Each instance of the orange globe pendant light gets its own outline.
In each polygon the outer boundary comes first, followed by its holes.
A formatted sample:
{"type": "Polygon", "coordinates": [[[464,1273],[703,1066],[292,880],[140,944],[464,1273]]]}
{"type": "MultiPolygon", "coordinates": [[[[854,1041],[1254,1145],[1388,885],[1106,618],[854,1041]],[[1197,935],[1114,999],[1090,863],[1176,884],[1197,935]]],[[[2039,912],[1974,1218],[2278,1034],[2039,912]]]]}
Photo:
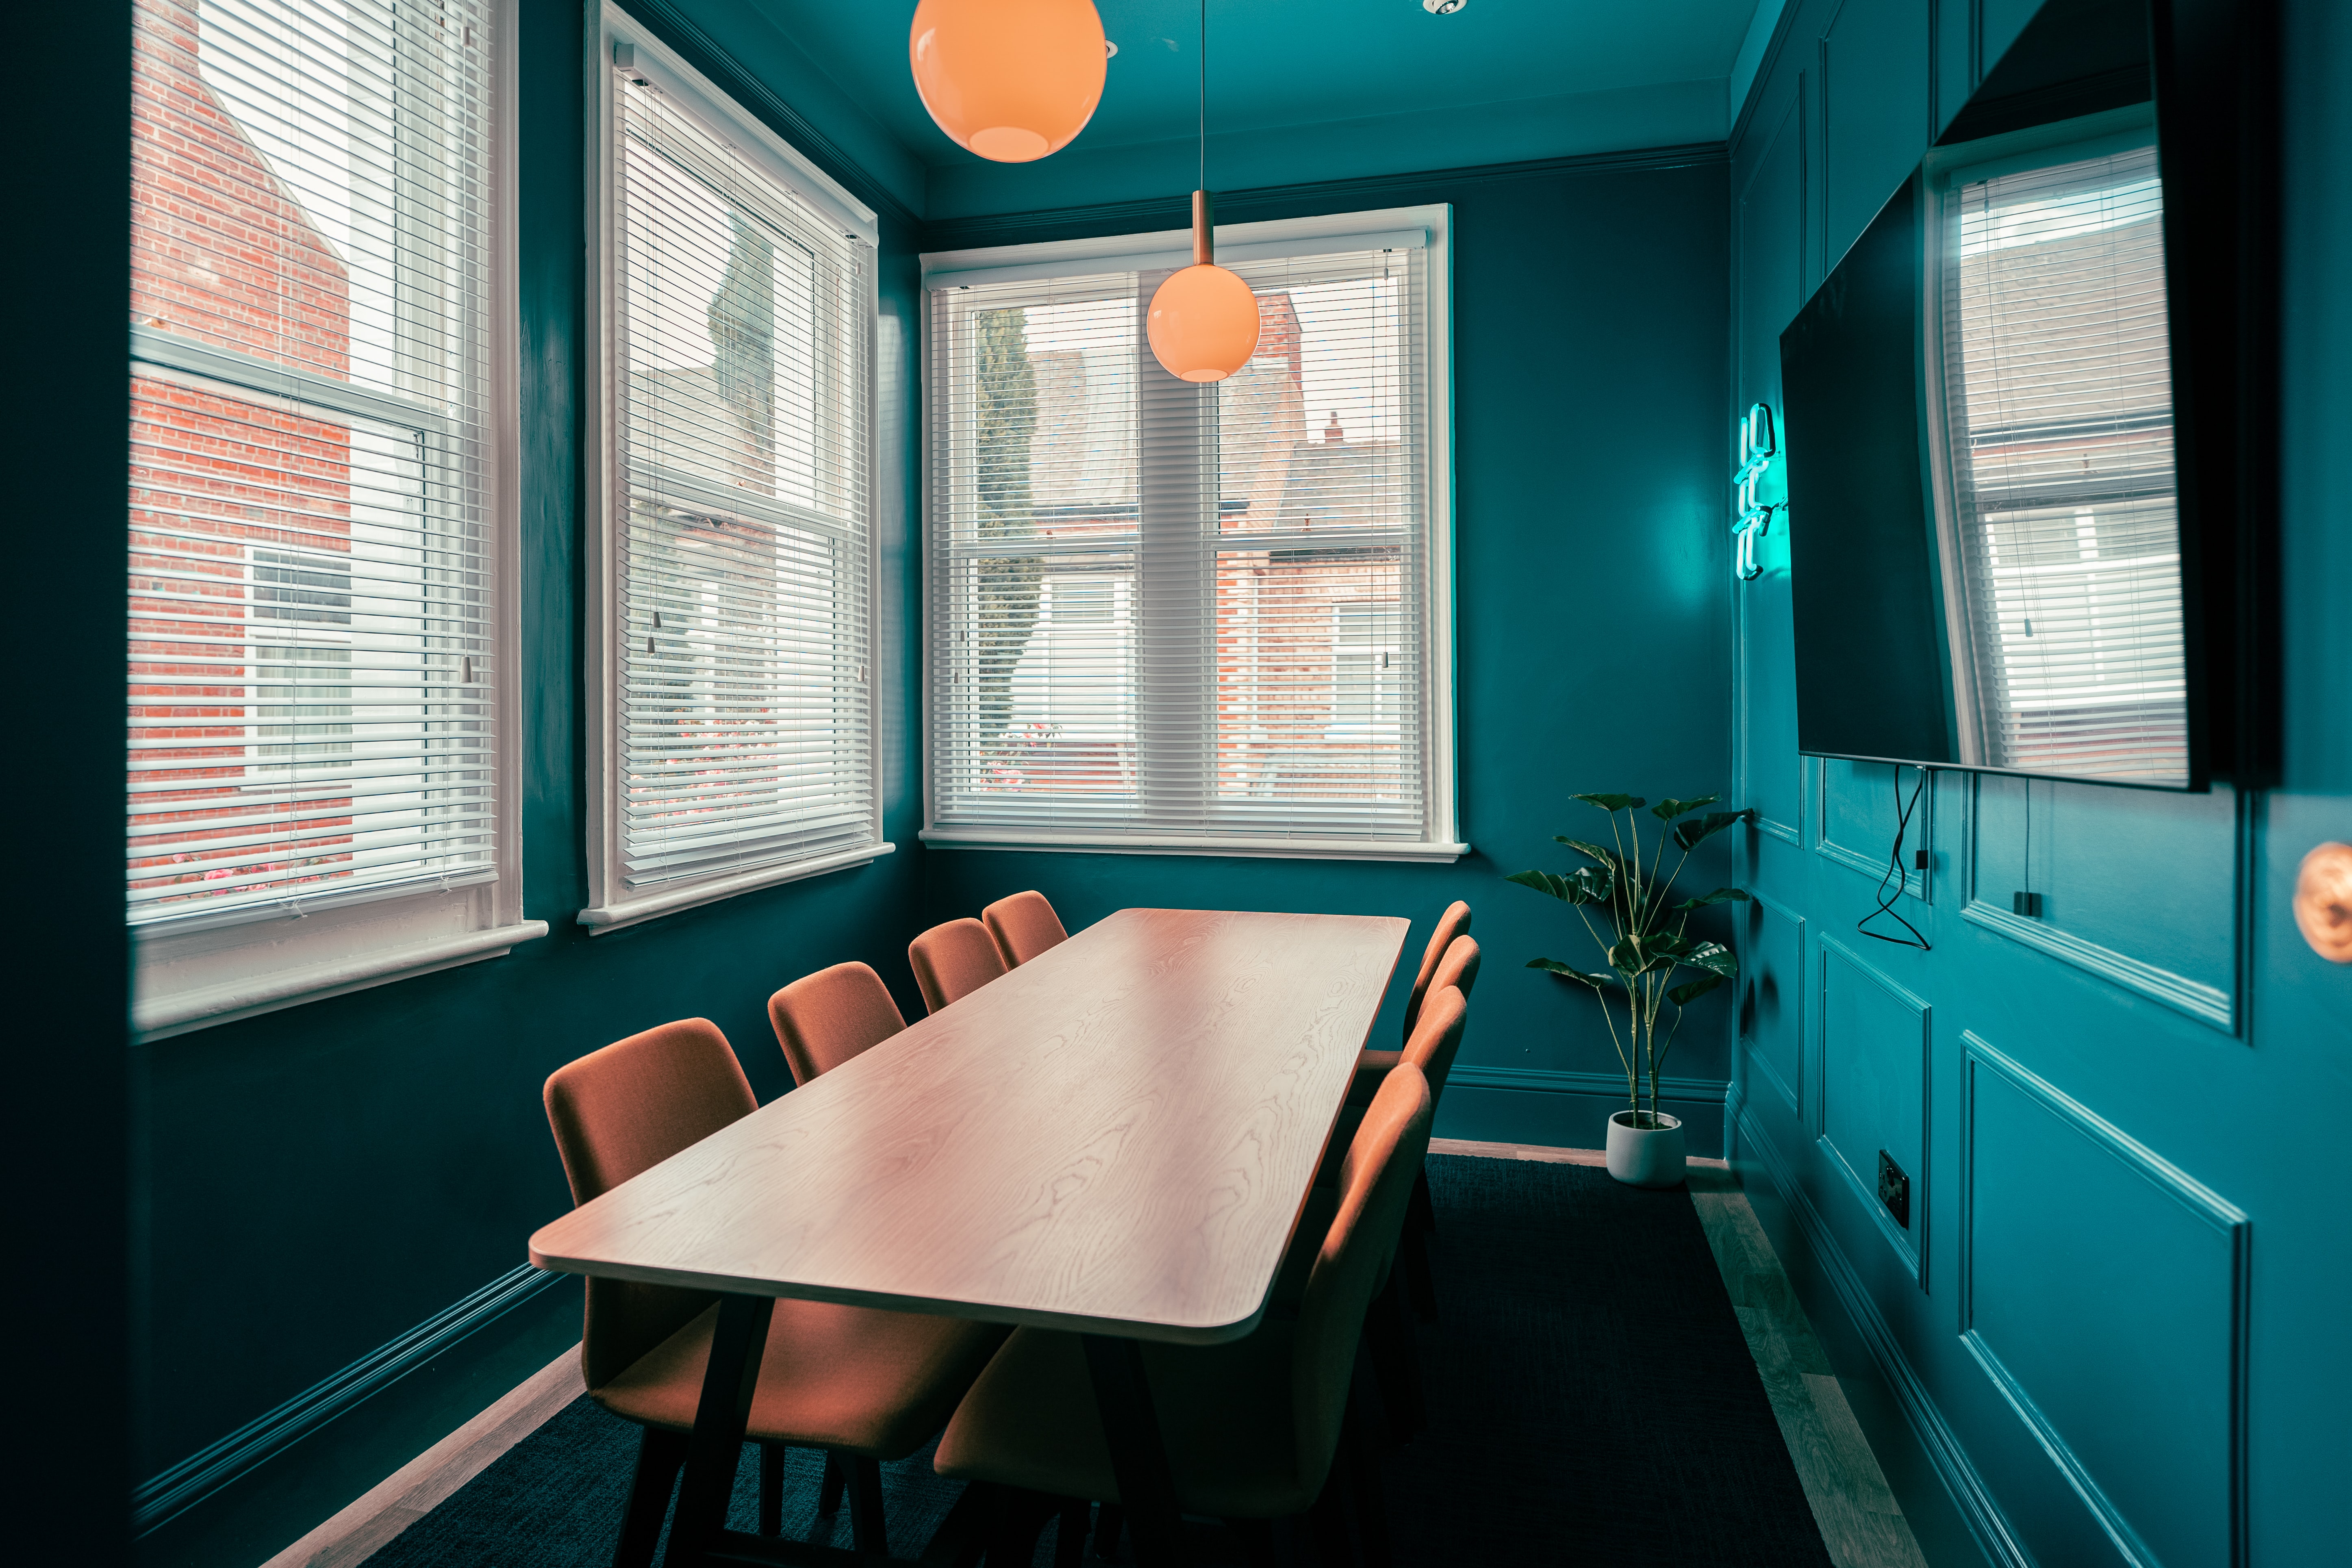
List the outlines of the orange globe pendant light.
{"type": "Polygon", "coordinates": [[[1170,275],[1153,294],[1147,320],[1148,339],[1157,360],[1172,375],[1188,382],[1213,383],[1226,378],[1241,369],[1254,354],[1261,327],[1258,302],[1249,285],[1231,271],[1213,264],[1210,193],[1200,189],[1193,194],[1194,264],[1170,275]]]}
{"type": "Polygon", "coordinates": [[[1164,279],[1152,298],[1147,319],[1147,335],[1156,359],[1170,374],[1189,383],[1215,383],[1238,372],[1253,355],[1259,337],[1260,315],[1256,297],[1246,282],[1213,262],[1212,199],[1205,180],[1205,2],[1202,0],[1200,130],[1202,187],[1192,194],[1193,264],[1164,279]]]}
{"type": "Polygon", "coordinates": [[[980,156],[995,162],[1022,163],[1041,159],[1068,144],[1087,124],[1103,93],[1108,53],[1100,19],[1091,0],[919,0],[910,28],[909,53],[913,80],[929,112],[950,139],[980,156]]]}

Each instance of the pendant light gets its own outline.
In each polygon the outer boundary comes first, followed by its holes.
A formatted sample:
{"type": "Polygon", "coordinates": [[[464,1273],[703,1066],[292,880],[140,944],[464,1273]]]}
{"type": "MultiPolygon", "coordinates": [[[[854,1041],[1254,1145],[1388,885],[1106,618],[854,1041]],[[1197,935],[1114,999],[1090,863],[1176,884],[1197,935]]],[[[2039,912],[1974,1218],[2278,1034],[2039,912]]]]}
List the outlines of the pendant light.
{"type": "Polygon", "coordinates": [[[1212,201],[1205,176],[1205,0],[1202,0],[1199,107],[1200,185],[1192,195],[1193,265],[1173,273],[1160,284],[1151,301],[1147,324],[1149,341],[1157,360],[1169,374],[1190,383],[1213,383],[1225,379],[1244,366],[1255,350],[1260,330],[1259,304],[1249,285],[1231,271],[1213,264],[1212,201]]]}
{"type": "Polygon", "coordinates": [[[926,109],[951,141],[983,158],[1002,163],[1025,163],[1044,158],[1069,143],[1087,124],[1102,95],[1108,49],[1093,0],[920,0],[909,30],[909,58],[913,79],[926,109]]]}

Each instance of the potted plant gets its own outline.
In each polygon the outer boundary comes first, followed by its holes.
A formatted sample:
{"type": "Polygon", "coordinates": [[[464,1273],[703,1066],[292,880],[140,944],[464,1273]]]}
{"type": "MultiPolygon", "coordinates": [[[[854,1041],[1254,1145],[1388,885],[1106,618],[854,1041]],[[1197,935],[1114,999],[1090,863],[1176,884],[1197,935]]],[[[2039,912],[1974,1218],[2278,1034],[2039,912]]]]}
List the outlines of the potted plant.
{"type": "Polygon", "coordinates": [[[1622,794],[1581,794],[1571,797],[1608,813],[1612,826],[1610,845],[1559,835],[1556,840],[1592,862],[1564,876],[1538,870],[1521,871],[1507,880],[1548,894],[1572,907],[1602,952],[1604,968],[1594,973],[1549,958],[1535,958],[1528,964],[1591,988],[1600,1002],[1628,1079],[1630,1108],[1612,1115],[1606,1139],[1608,1170],[1619,1180],[1640,1186],[1672,1187],[1685,1180],[1685,1141],[1681,1122],[1658,1110],[1659,1075],[1688,1004],[1738,974],[1735,954],[1719,942],[1691,938],[1685,931],[1691,913],[1712,905],[1748,900],[1739,888],[1724,888],[1670,905],[1667,900],[1692,850],[1710,837],[1753,815],[1748,810],[1699,812],[1720,797],[1662,801],[1648,810],[1659,824],[1645,857],[1638,819],[1644,799],[1622,794]],[[1680,848],[1675,867],[1660,879],[1668,838],[1680,848]],[[1670,1003],[1674,1013],[1663,1041],[1659,1037],[1660,1016],[1670,1003]],[[1687,967],[1696,977],[1677,984],[1676,975],[1687,967]],[[1643,1077],[1647,1077],[1648,1108],[1643,1107],[1643,1077]]]}

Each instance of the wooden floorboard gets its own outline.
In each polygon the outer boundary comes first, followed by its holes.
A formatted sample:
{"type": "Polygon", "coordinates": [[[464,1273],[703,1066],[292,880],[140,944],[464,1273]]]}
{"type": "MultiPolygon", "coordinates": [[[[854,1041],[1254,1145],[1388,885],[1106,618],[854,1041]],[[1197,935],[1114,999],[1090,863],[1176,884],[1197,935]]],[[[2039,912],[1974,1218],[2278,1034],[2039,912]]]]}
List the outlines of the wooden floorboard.
{"type": "MultiPolygon", "coordinates": [[[[1822,1348],[1748,1202],[1724,1161],[1693,1159],[1688,1188],[1825,1544],[1837,1568],[1927,1568],[1923,1557],[1822,1348]]],[[[576,1347],[269,1562],[262,1568],[354,1568],[583,1392],[576,1347]]],[[[1604,1152],[1433,1138],[1429,1148],[1438,1153],[1603,1166],[1604,1152]]]]}
{"type": "Polygon", "coordinates": [[[361,1563],[584,1392],[579,1348],[575,1345],[487,1409],[263,1565],[267,1568],[351,1568],[361,1563]]]}

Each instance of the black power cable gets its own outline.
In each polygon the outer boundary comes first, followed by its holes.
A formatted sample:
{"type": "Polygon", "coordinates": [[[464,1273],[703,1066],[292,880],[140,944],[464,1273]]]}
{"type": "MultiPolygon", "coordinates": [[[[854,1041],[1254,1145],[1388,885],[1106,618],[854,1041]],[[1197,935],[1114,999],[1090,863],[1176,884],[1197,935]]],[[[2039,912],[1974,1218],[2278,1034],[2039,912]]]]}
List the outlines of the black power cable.
{"type": "Polygon", "coordinates": [[[1890,854],[1889,867],[1878,886],[1875,908],[1856,923],[1856,931],[1861,934],[1898,945],[1932,952],[1931,943],[1895,908],[1906,884],[1902,857],[1909,823],[1921,797],[1928,770],[1920,768],[1920,778],[1907,805],[1903,801],[1900,790],[1900,764],[1893,770],[1891,780],[1898,815],[1897,829],[1890,854]],[[1870,922],[1882,915],[1892,917],[1910,934],[1907,938],[1869,930],[1870,922]]]}

